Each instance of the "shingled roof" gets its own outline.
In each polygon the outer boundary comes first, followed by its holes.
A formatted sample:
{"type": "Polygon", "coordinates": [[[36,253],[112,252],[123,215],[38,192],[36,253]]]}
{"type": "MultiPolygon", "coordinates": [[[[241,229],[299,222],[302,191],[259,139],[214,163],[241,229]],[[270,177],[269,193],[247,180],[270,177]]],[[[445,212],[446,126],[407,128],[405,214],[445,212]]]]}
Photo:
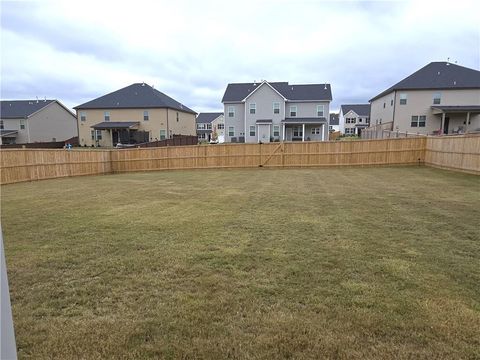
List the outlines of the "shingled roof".
{"type": "Polygon", "coordinates": [[[337,113],[330,113],[330,118],[329,125],[339,125],[339,114],[337,113]]]}
{"type": "Polygon", "coordinates": [[[57,100],[2,100],[0,104],[0,117],[3,119],[11,119],[26,118],[57,100]]]}
{"type": "Polygon", "coordinates": [[[196,112],[170,97],[147,84],[143,83],[135,83],[131,85],[113,92],[77,106],[73,109],[111,109],[134,108],[169,108],[189,113],[196,114],[196,112]]]}
{"type": "Polygon", "coordinates": [[[330,84],[309,84],[291,85],[287,82],[268,82],[264,81],[259,83],[232,83],[228,84],[221,103],[230,102],[239,102],[243,100],[251,93],[263,84],[268,84],[271,86],[285,98],[289,101],[293,101],[297,100],[302,101],[310,100],[315,101],[332,101],[332,96],[330,84]]]}
{"type": "Polygon", "coordinates": [[[370,102],[387,94],[395,90],[450,89],[475,89],[480,88],[480,71],[468,68],[447,62],[432,62],[394,85],[371,99],[370,102]]]}
{"type": "Polygon", "coordinates": [[[350,111],[351,110],[353,110],[357,115],[362,116],[370,116],[370,104],[347,104],[345,105],[341,105],[342,112],[344,115],[350,111]]]}
{"type": "Polygon", "coordinates": [[[199,113],[196,119],[196,122],[199,123],[210,123],[219,117],[219,116],[223,115],[223,112],[213,112],[209,113],[199,113]]]}

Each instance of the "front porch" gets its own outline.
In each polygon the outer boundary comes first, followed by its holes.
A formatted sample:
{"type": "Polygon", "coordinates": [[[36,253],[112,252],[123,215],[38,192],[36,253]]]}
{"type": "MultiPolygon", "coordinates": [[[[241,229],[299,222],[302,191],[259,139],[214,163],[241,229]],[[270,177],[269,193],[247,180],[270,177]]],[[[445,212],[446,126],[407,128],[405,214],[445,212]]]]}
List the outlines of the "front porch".
{"type": "Polygon", "coordinates": [[[328,140],[328,124],[326,118],[287,118],[282,121],[282,141],[324,141],[328,140]]]}
{"type": "Polygon", "coordinates": [[[440,127],[438,131],[435,132],[438,134],[460,134],[470,132],[475,132],[480,131],[480,105],[454,106],[432,106],[432,113],[439,119],[440,127]]]}
{"type": "Polygon", "coordinates": [[[140,122],[103,122],[92,126],[94,133],[95,146],[103,146],[112,147],[118,144],[135,144],[149,141],[149,133],[144,131],[139,131],[138,129],[140,122]],[[97,133],[100,132],[100,135],[97,133]]]}

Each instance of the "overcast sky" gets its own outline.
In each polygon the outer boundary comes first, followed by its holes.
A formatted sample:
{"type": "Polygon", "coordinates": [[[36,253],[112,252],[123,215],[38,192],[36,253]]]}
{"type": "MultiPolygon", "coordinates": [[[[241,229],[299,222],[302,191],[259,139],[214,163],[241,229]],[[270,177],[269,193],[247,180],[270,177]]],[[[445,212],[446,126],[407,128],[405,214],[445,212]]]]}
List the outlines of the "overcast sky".
{"type": "Polygon", "coordinates": [[[451,61],[470,68],[480,69],[480,6],[478,1],[379,1],[375,2],[327,1],[129,1],[124,4],[120,1],[1,1],[1,99],[57,98],[70,108],[135,82],[145,82],[199,112],[222,110],[221,99],[228,82],[285,81],[295,84],[308,83],[331,83],[334,98],[332,109],[338,109],[340,104],[367,102],[370,98],[432,61],[451,61]]]}

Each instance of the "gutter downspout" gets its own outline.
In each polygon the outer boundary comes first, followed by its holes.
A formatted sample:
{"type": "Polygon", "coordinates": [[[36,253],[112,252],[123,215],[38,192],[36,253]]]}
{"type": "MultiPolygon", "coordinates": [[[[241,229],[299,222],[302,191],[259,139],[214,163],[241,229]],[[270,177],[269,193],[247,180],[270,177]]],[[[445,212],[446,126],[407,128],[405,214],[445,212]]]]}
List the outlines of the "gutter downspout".
{"type": "Polygon", "coordinates": [[[395,118],[396,102],[396,92],[397,92],[395,89],[394,94],[394,102],[393,109],[392,126],[392,130],[396,127],[394,127],[395,125],[395,118]]]}
{"type": "Polygon", "coordinates": [[[169,139],[170,139],[169,124],[169,110],[170,109],[166,108],[167,116],[167,131],[166,138],[169,139]]]}
{"type": "Polygon", "coordinates": [[[27,131],[27,143],[30,143],[30,138],[29,123],[28,118],[29,117],[25,116],[25,120],[27,131]]]}

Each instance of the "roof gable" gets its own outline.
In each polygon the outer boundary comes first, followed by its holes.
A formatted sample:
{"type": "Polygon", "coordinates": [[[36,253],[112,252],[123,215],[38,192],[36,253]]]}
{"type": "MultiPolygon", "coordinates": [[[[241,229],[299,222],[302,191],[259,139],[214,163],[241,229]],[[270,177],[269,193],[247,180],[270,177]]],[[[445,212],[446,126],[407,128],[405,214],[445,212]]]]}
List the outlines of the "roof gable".
{"type": "Polygon", "coordinates": [[[77,106],[73,109],[110,109],[133,108],[168,108],[191,113],[196,114],[196,112],[170,97],[163,93],[144,83],[136,83],[77,106]]]}
{"type": "Polygon", "coordinates": [[[346,105],[341,105],[341,110],[344,116],[349,112],[352,111],[359,116],[370,116],[370,104],[344,104],[346,105]]]}
{"type": "Polygon", "coordinates": [[[255,87],[255,89],[248,94],[242,101],[245,101],[247,98],[251,96],[259,89],[264,85],[266,85],[269,87],[277,94],[285,100],[287,100],[284,95],[283,95],[274,87],[264,80],[262,83],[255,87]]]}
{"type": "Polygon", "coordinates": [[[330,84],[309,84],[291,85],[287,82],[268,82],[264,81],[260,83],[232,83],[228,84],[226,90],[222,99],[222,103],[235,102],[242,102],[258,88],[266,83],[288,101],[332,101],[332,96],[330,84]]]}
{"type": "Polygon", "coordinates": [[[56,101],[57,100],[2,100],[0,103],[0,117],[3,119],[11,119],[26,118],[28,117],[56,101]]]}
{"type": "Polygon", "coordinates": [[[370,101],[377,99],[393,91],[398,90],[445,89],[457,89],[480,88],[480,71],[461,66],[447,62],[432,62],[425,66],[381,93],[374,97],[370,101]]]}
{"type": "Polygon", "coordinates": [[[210,113],[201,113],[197,115],[196,122],[199,123],[210,123],[219,117],[223,115],[223,112],[212,112],[210,113]]]}

